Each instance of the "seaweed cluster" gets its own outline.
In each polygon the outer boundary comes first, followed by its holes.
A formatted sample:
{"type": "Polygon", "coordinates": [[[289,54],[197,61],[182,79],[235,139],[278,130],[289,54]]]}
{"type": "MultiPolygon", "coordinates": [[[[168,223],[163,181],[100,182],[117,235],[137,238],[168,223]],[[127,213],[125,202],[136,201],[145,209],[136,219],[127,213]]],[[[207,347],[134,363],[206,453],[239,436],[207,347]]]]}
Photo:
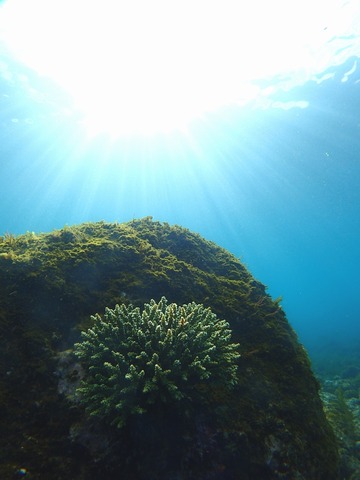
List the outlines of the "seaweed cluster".
{"type": "Polygon", "coordinates": [[[340,456],[340,466],[341,478],[352,480],[360,479],[360,391],[359,342],[355,340],[351,342],[328,345],[324,344],[314,356],[315,360],[314,366],[321,383],[321,397],[323,401],[325,413],[334,431],[338,444],[340,456]]]}

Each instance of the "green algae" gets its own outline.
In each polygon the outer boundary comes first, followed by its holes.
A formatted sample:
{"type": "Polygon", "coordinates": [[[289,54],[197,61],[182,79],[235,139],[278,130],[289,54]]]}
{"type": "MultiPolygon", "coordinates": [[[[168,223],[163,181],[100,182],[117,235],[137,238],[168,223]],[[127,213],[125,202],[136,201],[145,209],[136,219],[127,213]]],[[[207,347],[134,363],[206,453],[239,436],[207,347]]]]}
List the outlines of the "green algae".
{"type": "MultiPolygon", "coordinates": [[[[337,479],[337,450],[333,434],[325,418],[318,393],[319,385],[312,374],[308,357],[288,323],[279,301],[272,300],[261,283],[255,280],[245,267],[230,253],[184,228],[154,221],[149,217],[123,224],[99,222],[83,224],[44,234],[29,233],[16,237],[9,235],[0,239],[0,293],[1,365],[6,367],[0,385],[2,408],[0,423],[3,433],[0,441],[4,457],[0,469],[3,478],[10,478],[16,469],[24,467],[31,473],[31,478],[96,478],[104,463],[117,471],[120,465],[126,478],[147,478],[144,473],[131,470],[130,452],[108,448],[101,458],[92,459],[92,451],[79,441],[73,441],[71,433],[83,418],[82,409],[64,394],[58,393],[57,354],[69,348],[79,339],[79,331],[92,325],[90,316],[118,303],[141,305],[153,298],[158,301],[163,295],[171,302],[182,304],[194,301],[211,308],[215,314],[227,320],[232,328],[234,341],[240,343],[239,378],[238,385],[233,393],[221,388],[212,391],[207,412],[195,428],[191,419],[178,430],[185,436],[184,429],[197,438],[203,429],[210,428],[216,439],[217,452],[211,450],[214,461],[205,456],[213,471],[224,471],[223,478],[265,479],[292,478],[311,480],[337,479]],[[210,409],[223,409],[221,426],[209,421],[210,409]],[[110,459],[128,456],[126,461],[113,465],[110,459]]],[[[145,433],[143,425],[112,440],[114,445],[131,440],[138,450],[146,449],[146,442],[133,432],[145,433]]],[[[187,441],[185,450],[192,459],[194,479],[209,474],[197,451],[191,451],[191,442],[187,441]]],[[[142,457],[144,472],[150,461],[150,453],[142,457]]],[[[165,460],[150,449],[158,463],[165,460]]],[[[170,435],[167,425],[162,424],[163,432],[170,435]]]]}

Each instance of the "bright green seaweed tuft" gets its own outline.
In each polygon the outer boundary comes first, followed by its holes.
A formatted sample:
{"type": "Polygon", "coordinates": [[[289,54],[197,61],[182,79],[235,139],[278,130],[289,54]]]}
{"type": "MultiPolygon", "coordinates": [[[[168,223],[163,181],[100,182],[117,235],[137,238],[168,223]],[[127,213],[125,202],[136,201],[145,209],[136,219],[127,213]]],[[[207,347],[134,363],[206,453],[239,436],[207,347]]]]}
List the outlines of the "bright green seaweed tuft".
{"type": "Polygon", "coordinates": [[[138,307],[117,305],[114,310],[107,308],[103,319],[98,314],[92,318],[94,322],[93,327],[82,333],[82,342],[75,344],[75,353],[83,362],[87,372],[78,391],[80,400],[85,406],[88,412],[120,428],[124,426],[129,416],[146,412],[151,405],[181,401],[200,402],[205,401],[202,384],[210,379],[213,385],[218,384],[226,388],[231,387],[237,383],[238,344],[231,342],[231,331],[227,322],[219,319],[210,309],[194,302],[180,306],[174,303],[169,304],[163,296],[158,304],[153,300],[145,304],[142,313],[138,307]]]}

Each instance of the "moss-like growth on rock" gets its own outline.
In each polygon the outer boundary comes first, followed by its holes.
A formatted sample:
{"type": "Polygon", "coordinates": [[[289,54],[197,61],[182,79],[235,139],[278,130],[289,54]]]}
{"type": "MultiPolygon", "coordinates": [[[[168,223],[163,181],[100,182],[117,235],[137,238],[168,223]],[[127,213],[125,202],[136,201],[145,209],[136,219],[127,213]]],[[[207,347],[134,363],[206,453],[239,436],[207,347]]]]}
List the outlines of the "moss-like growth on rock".
{"type": "Polygon", "coordinates": [[[273,480],[287,479],[308,480],[337,480],[338,453],[334,437],[323,412],[318,383],[312,373],[307,355],[289,324],[279,302],[271,299],[266,290],[232,254],[184,228],[146,219],[124,223],[88,223],[40,235],[30,233],[16,237],[9,235],[0,239],[0,364],[3,370],[0,379],[1,478],[10,478],[23,467],[33,479],[125,478],[132,480],[231,478],[273,480]],[[81,405],[74,400],[74,393],[82,373],[77,359],[72,357],[71,348],[80,338],[80,331],[94,327],[90,316],[116,304],[140,306],[163,296],[178,306],[194,302],[211,308],[212,312],[228,322],[233,333],[232,342],[240,344],[236,384],[232,390],[210,378],[195,386],[207,403],[200,408],[186,405],[183,412],[175,412],[170,401],[158,410],[148,411],[147,415],[131,415],[124,428],[106,427],[95,417],[89,422],[81,405]]]}
{"type": "Polygon", "coordinates": [[[99,314],[93,317],[94,325],[82,334],[82,342],[76,344],[75,353],[83,362],[87,369],[87,373],[78,391],[81,400],[91,415],[98,416],[121,428],[126,422],[129,415],[144,413],[155,404],[185,401],[205,403],[204,392],[200,387],[202,382],[208,380],[218,387],[229,388],[237,383],[238,344],[231,343],[231,331],[227,322],[219,319],[210,309],[194,303],[180,306],[174,303],[169,304],[163,296],[157,304],[153,299],[149,304],[145,304],[142,313],[138,307],[117,305],[114,310],[107,308],[103,319],[99,314]]]}

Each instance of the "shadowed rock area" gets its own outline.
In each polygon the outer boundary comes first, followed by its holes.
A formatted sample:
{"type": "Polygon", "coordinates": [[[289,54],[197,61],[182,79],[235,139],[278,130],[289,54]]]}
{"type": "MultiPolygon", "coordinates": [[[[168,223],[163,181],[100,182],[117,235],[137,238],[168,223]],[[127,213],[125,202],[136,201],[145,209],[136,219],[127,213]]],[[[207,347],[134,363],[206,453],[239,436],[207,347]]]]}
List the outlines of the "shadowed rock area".
{"type": "Polygon", "coordinates": [[[338,455],[334,435],[325,418],[318,391],[319,386],[312,373],[307,355],[289,324],[279,302],[271,299],[264,288],[232,254],[184,228],[154,221],[148,217],[126,223],[87,223],[44,234],[0,237],[0,353],[1,359],[0,398],[1,458],[0,477],[6,479],[26,477],[33,479],[90,479],[106,478],[134,480],[223,480],[243,479],[338,480],[338,455]],[[75,391],[83,374],[82,366],[73,354],[74,343],[79,341],[81,331],[92,325],[90,316],[122,303],[140,306],[154,298],[157,302],[162,296],[180,305],[194,301],[210,308],[220,318],[230,323],[234,342],[239,343],[238,382],[233,389],[223,389],[209,381],[195,387],[203,389],[205,401],[182,408],[182,404],[155,405],[151,412],[133,417],[122,429],[102,423],[102,418],[89,417],[76,397],[75,391]]]}

